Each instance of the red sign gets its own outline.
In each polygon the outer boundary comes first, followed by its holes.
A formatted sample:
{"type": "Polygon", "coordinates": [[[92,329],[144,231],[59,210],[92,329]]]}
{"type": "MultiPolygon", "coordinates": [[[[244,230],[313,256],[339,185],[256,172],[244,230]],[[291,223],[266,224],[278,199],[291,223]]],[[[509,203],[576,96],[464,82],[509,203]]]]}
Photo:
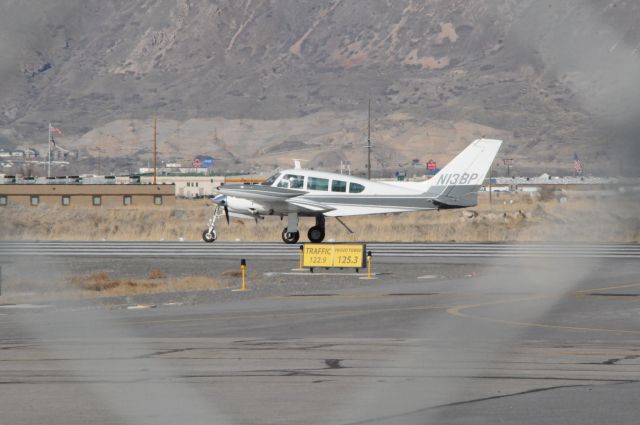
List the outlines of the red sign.
{"type": "Polygon", "coordinates": [[[192,160],[192,163],[193,167],[198,168],[202,167],[201,166],[201,162],[200,159],[196,158],[192,160]]]}
{"type": "Polygon", "coordinates": [[[429,160],[426,166],[428,171],[435,171],[437,168],[436,162],[433,160],[429,160]]]}

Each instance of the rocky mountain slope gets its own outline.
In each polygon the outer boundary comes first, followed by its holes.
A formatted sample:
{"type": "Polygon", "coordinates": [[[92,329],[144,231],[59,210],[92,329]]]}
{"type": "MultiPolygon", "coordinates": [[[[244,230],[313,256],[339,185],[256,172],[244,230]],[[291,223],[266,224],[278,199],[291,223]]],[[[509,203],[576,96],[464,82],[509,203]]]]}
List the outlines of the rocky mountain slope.
{"type": "Polygon", "coordinates": [[[220,158],[225,167],[270,168],[277,164],[289,164],[291,157],[309,159],[312,166],[335,168],[341,159],[352,159],[355,168],[363,168],[368,98],[372,99],[376,167],[397,167],[413,158],[445,160],[474,136],[501,137],[508,141],[502,153],[525,165],[569,165],[574,151],[580,152],[584,162],[619,171],[640,158],[636,142],[640,110],[640,25],[640,4],[632,0],[519,0],[330,0],[318,1],[272,0],[116,0],[108,2],[93,0],[5,0],[0,6],[0,127],[4,143],[36,145],[46,142],[46,122],[51,119],[67,132],[62,143],[90,155],[144,159],[149,157],[151,117],[158,115],[162,157],[187,157],[204,152],[220,158]]]}

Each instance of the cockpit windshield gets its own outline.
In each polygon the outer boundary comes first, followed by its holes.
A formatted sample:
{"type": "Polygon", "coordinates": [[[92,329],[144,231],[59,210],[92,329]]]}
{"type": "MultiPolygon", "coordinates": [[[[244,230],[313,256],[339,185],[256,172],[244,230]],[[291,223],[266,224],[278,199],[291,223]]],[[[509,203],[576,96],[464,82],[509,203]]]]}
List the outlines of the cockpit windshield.
{"type": "Polygon", "coordinates": [[[280,175],[280,173],[276,173],[261,183],[261,185],[268,186],[272,186],[278,178],[280,175]]]}

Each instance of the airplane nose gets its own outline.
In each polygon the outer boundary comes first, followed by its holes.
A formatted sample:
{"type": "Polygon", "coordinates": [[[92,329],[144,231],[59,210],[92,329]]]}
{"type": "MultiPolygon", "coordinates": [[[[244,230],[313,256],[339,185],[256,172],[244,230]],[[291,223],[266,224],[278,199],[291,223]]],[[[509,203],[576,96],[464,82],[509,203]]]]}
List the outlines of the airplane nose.
{"type": "Polygon", "coordinates": [[[219,205],[223,205],[226,204],[226,195],[224,195],[220,194],[212,198],[210,198],[212,202],[213,202],[219,205]]]}

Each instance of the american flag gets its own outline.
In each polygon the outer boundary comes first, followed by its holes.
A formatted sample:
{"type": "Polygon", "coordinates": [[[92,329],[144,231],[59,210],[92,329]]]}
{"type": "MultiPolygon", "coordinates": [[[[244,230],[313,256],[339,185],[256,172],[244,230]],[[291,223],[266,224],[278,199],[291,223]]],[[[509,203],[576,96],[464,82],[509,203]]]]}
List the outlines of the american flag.
{"type": "Polygon", "coordinates": [[[64,137],[63,131],[61,129],[51,125],[52,124],[48,124],[50,125],[50,130],[52,133],[56,133],[63,137],[64,137]]]}
{"type": "Polygon", "coordinates": [[[578,159],[577,153],[574,153],[574,168],[576,175],[582,175],[584,170],[583,169],[583,165],[579,158],[578,159]]]}

